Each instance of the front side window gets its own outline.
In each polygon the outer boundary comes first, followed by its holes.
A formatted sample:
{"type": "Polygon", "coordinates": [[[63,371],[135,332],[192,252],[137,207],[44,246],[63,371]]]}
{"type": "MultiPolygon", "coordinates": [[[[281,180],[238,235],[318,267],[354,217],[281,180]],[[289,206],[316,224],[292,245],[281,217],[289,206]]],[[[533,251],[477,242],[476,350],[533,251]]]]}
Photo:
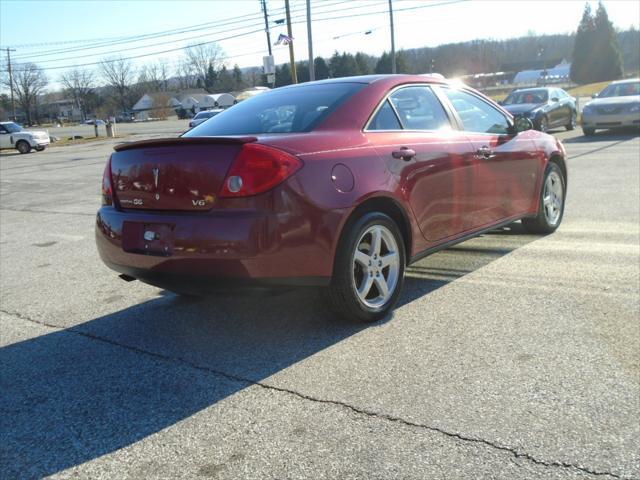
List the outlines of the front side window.
{"type": "Polygon", "coordinates": [[[481,133],[501,134],[505,134],[509,133],[509,123],[506,117],[497,110],[479,98],[467,92],[455,89],[443,88],[443,90],[461,119],[465,131],[481,133]]]}
{"type": "Polygon", "coordinates": [[[412,86],[399,89],[390,96],[390,100],[397,111],[404,128],[408,130],[438,130],[450,128],[450,122],[441,104],[431,89],[425,86],[412,86]]]}
{"type": "Polygon", "coordinates": [[[249,98],[218,114],[184,134],[185,137],[264,134],[269,133],[297,133],[311,131],[354,94],[367,85],[362,83],[346,82],[305,85],[277,89],[249,98]]]}

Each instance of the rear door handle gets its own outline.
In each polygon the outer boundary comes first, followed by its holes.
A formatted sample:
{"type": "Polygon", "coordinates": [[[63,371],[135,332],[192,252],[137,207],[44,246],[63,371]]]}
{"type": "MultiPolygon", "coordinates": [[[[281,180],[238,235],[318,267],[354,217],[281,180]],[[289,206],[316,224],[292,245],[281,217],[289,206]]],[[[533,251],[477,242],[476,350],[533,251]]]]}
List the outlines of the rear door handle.
{"type": "Polygon", "coordinates": [[[393,158],[397,159],[401,159],[406,161],[410,161],[412,159],[416,156],[416,152],[412,149],[410,149],[406,147],[402,147],[398,150],[394,150],[392,153],[393,158]]]}
{"type": "Polygon", "coordinates": [[[495,155],[492,149],[491,149],[487,146],[482,146],[476,151],[476,155],[478,158],[485,159],[489,159],[494,157],[495,155]]]}

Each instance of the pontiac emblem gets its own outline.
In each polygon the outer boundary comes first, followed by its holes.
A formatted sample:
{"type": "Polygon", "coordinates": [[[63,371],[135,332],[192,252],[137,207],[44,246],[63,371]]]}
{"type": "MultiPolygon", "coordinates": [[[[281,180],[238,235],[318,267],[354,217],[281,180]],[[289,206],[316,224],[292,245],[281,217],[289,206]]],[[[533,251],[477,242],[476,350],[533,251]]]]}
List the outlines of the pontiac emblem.
{"type": "Polygon", "coordinates": [[[159,169],[157,168],[155,168],[152,170],[154,178],[154,183],[156,188],[158,187],[159,169]]]}

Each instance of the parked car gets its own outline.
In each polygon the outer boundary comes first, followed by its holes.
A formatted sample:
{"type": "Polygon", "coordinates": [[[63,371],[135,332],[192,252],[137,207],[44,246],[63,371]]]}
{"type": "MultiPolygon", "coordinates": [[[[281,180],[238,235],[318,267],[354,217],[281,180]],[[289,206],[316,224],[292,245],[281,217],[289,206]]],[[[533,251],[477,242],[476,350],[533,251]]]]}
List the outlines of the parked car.
{"type": "Polygon", "coordinates": [[[84,122],[84,124],[89,125],[95,125],[102,126],[106,124],[105,121],[104,121],[100,119],[89,119],[84,122]]]}
{"type": "Polygon", "coordinates": [[[189,123],[189,127],[192,128],[215,116],[223,111],[223,109],[214,109],[198,112],[189,123]]]}
{"type": "Polygon", "coordinates": [[[640,79],[637,78],[613,82],[609,85],[592,100],[585,105],[582,112],[582,129],[585,136],[594,135],[597,129],[615,129],[633,127],[640,128],[640,79]]]}
{"type": "Polygon", "coordinates": [[[549,129],[559,127],[564,127],[568,130],[572,130],[576,127],[577,115],[576,100],[562,89],[554,87],[517,89],[511,92],[501,104],[507,110],[515,117],[525,117],[531,120],[535,128],[540,131],[545,132],[549,129]]]}
{"type": "Polygon", "coordinates": [[[26,130],[14,122],[0,122],[0,149],[16,149],[22,154],[28,153],[33,149],[40,151],[44,150],[50,143],[49,135],[44,131],[26,130]]]}
{"type": "Polygon", "coordinates": [[[198,293],[219,287],[248,286],[323,286],[330,305],[341,315],[360,321],[374,321],[388,315],[400,296],[406,266],[438,250],[521,219],[527,232],[550,233],[559,227],[563,215],[567,176],[564,147],[550,135],[532,130],[531,120],[517,119],[474,89],[429,76],[381,75],[326,80],[282,87],[246,100],[178,137],[119,144],[107,162],[102,183],[102,206],[97,213],[96,238],[100,258],[126,280],[135,279],[181,293],[198,293]]]}

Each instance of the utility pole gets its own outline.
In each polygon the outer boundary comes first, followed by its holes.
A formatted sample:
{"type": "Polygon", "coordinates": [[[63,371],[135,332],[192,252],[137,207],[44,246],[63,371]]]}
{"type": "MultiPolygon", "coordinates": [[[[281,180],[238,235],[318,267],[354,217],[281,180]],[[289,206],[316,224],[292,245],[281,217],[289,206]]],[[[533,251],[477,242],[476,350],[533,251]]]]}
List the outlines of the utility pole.
{"type": "Polygon", "coordinates": [[[312,44],[312,35],[311,12],[311,0],[306,0],[306,4],[307,8],[306,12],[307,14],[307,22],[308,44],[309,68],[309,73],[310,81],[315,81],[315,71],[313,51],[312,44]]]}
{"type": "Polygon", "coordinates": [[[266,0],[261,0],[262,9],[264,14],[265,28],[268,46],[268,50],[270,57],[272,54],[272,49],[270,37],[270,33],[268,21],[268,16],[267,9],[266,0]]]}
{"type": "Polygon", "coordinates": [[[288,35],[291,40],[288,42],[290,58],[292,83],[295,84],[297,83],[297,75],[295,62],[292,32],[291,25],[290,9],[289,0],[285,0],[285,1],[287,28],[288,35]]]}
{"type": "Polygon", "coordinates": [[[10,90],[12,109],[12,116],[14,123],[16,120],[16,112],[15,105],[14,92],[12,74],[12,69],[10,56],[10,52],[17,51],[14,49],[6,48],[8,63],[8,69],[10,84],[10,90]]]}
{"type": "Polygon", "coordinates": [[[395,74],[396,72],[396,58],[395,49],[394,28],[393,13],[392,0],[388,0],[389,6],[390,23],[391,41],[391,59],[392,73],[395,74]]]}

